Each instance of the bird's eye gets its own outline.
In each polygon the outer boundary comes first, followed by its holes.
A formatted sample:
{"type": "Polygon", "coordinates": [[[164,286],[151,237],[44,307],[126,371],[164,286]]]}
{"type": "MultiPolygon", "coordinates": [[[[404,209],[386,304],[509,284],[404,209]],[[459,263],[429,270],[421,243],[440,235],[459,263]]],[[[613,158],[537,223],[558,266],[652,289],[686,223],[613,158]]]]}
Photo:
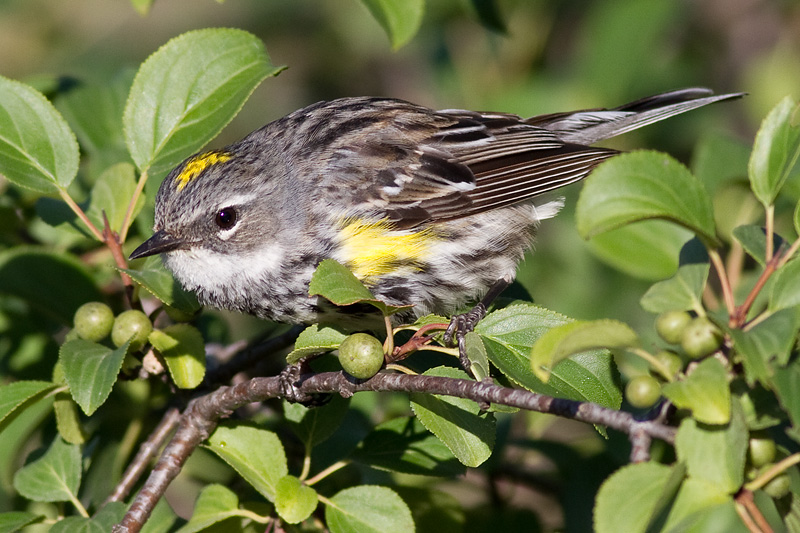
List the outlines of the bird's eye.
{"type": "Polygon", "coordinates": [[[229,229],[235,225],[237,221],[237,215],[236,210],[232,207],[226,207],[221,209],[216,213],[215,218],[215,222],[222,230],[229,229]]]}

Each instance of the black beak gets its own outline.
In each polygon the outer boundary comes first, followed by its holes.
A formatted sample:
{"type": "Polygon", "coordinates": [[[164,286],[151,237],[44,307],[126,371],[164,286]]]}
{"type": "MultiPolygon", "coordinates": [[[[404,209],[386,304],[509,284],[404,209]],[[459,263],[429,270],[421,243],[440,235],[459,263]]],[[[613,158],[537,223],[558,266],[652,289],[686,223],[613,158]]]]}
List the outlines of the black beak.
{"type": "Polygon", "coordinates": [[[132,260],[157,254],[171,251],[179,248],[186,244],[184,240],[163,230],[160,230],[155,233],[147,240],[134,250],[129,257],[129,260],[132,260]]]}

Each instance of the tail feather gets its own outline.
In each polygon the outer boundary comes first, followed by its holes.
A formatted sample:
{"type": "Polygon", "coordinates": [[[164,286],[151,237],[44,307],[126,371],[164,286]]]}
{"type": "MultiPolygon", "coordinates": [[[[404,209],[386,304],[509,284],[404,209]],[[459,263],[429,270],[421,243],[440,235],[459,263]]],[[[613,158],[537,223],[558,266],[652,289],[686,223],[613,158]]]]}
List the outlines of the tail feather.
{"type": "Polygon", "coordinates": [[[746,93],[734,93],[715,95],[710,90],[702,88],[690,88],[660,94],[637,100],[613,109],[597,109],[535,117],[528,122],[555,133],[564,143],[589,145],[703,106],[718,102],[742,97],[746,93]]]}

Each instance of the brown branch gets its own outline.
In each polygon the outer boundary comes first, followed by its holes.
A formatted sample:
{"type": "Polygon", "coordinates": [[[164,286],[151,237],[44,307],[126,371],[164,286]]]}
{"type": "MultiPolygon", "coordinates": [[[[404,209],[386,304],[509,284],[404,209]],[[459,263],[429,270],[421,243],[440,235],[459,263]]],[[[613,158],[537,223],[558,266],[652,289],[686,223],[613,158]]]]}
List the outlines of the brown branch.
{"type": "Polygon", "coordinates": [[[760,276],[742,304],[736,308],[730,319],[730,326],[738,328],[742,326],[746,321],[747,314],[761,291],[777,268],[781,261],[782,255],[782,248],[780,248],[770,259],[766,264],[760,276]]]}
{"type": "Polygon", "coordinates": [[[773,530],[760,510],[755,503],[752,492],[748,490],[741,490],[735,497],[736,507],[737,513],[745,524],[749,531],[756,533],[773,533],[773,530]]]}
{"type": "MultiPolygon", "coordinates": [[[[104,242],[111,252],[117,267],[121,269],[128,269],[127,261],[122,250],[120,237],[116,232],[111,229],[105,211],[102,212],[104,225],[102,237],[104,242]]],[[[129,306],[132,306],[134,286],[133,282],[129,275],[124,272],[120,272],[120,276],[125,287],[125,292],[127,300],[129,306]]]]}
{"type": "Polygon", "coordinates": [[[170,408],[166,412],[159,423],[145,442],[141,444],[138,452],[127,468],[111,495],[107,498],[103,505],[111,502],[122,501],[128,496],[133,487],[138,481],[152,458],[156,456],[157,452],[178,424],[181,417],[178,408],[170,408]]]}
{"type": "MultiPolygon", "coordinates": [[[[334,392],[346,397],[360,391],[384,391],[428,393],[466,398],[479,402],[496,403],[555,415],[589,423],[603,425],[627,434],[640,433],[672,443],[675,437],[675,428],[651,421],[638,421],[630,414],[589,403],[550,397],[519,389],[505,388],[491,383],[434,376],[394,374],[383,372],[364,382],[353,382],[340,372],[303,375],[299,387],[302,394],[308,395],[334,392]]],[[[114,533],[134,533],[139,531],[172,480],[177,476],[188,457],[214,430],[219,419],[230,415],[232,411],[250,403],[262,401],[283,395],[279,376],[253,379],[231,387],[224,387],[192,401],[183,414],[178,428],[122,522],[113,528],[114,533]]]]}

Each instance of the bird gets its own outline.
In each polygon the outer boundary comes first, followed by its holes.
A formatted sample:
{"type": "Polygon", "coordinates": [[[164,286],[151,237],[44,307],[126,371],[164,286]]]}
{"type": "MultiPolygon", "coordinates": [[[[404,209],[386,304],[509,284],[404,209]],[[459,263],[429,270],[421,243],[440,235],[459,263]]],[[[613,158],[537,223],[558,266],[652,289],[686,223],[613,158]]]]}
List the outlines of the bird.
{"type": "Polygon", "coordinates": [[[157,254],[184,288],[195,293],[203,305],[246,313],[277,322],[293,323],[338,322],[360,325],[369,313],[363,306],[336,307],[318,296],[309,296],[308,287],[315,268],[325,259],[334,259],[349,268],[381,301],[408,308],[394,317],[398,322],[433,313],[447,316],[477,302],[472,312],[456,316],[447,332],[448,340],[469,330],[484,316],[489,302],[514,280],[519,262],[532,245],[541,221],[555,216],[564,202],[559,198],[541,199],[542,195],[583,179],[597,166],[620,152],[595,143],[712,103],[739,98],[743,93],[714,94],[706,88],[687,88],[657,94],[616,107],[553,113],[524,118],[510,113],[451,109],[435,110],[394,98],[350,97],[315,103],[270,123],[227,147],[201,152],[186,159],[163,180],[156,198],[154,234],[131,253],[130,260],[157,254]]]}

